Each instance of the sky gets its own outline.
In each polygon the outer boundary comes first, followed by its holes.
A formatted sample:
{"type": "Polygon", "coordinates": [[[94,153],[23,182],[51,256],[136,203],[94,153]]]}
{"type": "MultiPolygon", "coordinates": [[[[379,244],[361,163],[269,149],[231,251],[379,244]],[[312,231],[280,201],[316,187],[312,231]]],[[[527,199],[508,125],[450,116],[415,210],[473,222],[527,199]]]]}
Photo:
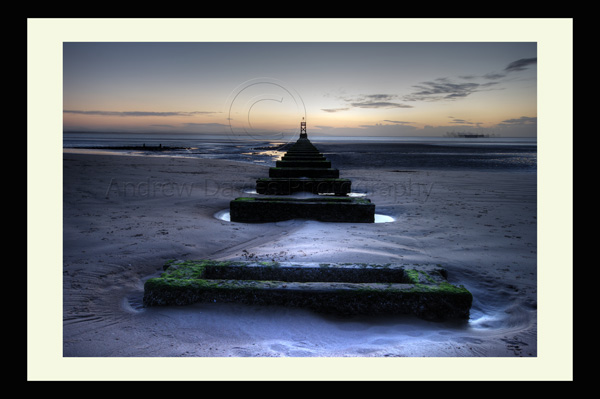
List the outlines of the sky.
{"type": "Polygon", "coordinates": [[[481,133],[502,137],[537,137],[537,44],[533,42],[63,42],[63,131],[226,134],[231,132],[298,131],[300,122],[304,117],[309,135],[369,136],[444,136],[451,132],[481,133]]]}

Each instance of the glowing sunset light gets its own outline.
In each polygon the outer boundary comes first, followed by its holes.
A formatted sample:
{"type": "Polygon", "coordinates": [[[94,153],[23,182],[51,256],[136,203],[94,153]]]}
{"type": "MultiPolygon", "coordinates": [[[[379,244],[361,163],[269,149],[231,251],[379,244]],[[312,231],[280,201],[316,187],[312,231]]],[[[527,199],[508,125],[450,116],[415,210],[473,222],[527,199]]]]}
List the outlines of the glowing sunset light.
{"type": "Polygon", "coordinates": [[[230,127],[272,130],[284,130],[296,128],[301,117],[306,117],[313,131],[321,135],[439,136],[454,129],[473,130],[515,137],[537,137],[537,45],[533,42],[467,42],[413,43],[391,42],[296,42],[290,43],[268,42],[105,43],[64,42],[64,131],[104,131],[221,134],[230,127]]]}

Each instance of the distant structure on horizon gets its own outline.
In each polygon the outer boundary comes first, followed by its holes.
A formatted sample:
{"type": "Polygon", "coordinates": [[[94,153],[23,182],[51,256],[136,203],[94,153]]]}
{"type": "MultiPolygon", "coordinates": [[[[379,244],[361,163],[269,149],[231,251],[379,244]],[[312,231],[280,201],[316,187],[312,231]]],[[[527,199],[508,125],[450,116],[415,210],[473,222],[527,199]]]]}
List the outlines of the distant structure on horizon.
{"type": "Polygon", "coordinates": [[[306,125],[306,123],[303,116],[300,127],[300,138],[307,138],[306,125]]]}
{"type": "Polygon", "coordinates": [[[496,135],[492,134],[481,134],[477,133],[457,132],[446,132],[446,137],[450,137],[469,138],[475,138],[492,137],[496,137],[496,135]]]}

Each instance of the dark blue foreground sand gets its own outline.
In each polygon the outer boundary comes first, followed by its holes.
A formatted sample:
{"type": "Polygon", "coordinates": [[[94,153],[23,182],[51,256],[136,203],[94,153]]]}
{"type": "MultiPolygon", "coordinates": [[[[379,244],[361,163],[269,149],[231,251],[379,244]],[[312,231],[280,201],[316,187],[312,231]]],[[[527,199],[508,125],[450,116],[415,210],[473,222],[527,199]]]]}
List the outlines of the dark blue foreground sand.
{"type": "MultiPolygon", "coordinates": [[[[214,218],[235,196],[243,196],[248,184],[264,174],[268,167],[237,162],[202,159],[64,153],[63,356],[68,357],[537,357],[537,175],[530,169],[466,169],[420,168],[414,163],[407,164],[403,156],[355,147],[350,154],[327,155],[353,183],[354,190],[367,192],[381,214],[394,217],[394,223],[352,224],[297,220],[256,225],[229,222],[214,218]],[[306,309],[211,302],[183,307],[144,308],[142,302],[144,281],[159,274],[168,259],[256,260],[261,261],[345,262],[439,264],[447,269],[450,284],[464,285],[474,296],[469,320],[465,323],[423,321],[412,316],[372,316],[340,317],[318,314],[306,309]]],[[[323,151],[343,148],[321,144],[323,151]]]]}

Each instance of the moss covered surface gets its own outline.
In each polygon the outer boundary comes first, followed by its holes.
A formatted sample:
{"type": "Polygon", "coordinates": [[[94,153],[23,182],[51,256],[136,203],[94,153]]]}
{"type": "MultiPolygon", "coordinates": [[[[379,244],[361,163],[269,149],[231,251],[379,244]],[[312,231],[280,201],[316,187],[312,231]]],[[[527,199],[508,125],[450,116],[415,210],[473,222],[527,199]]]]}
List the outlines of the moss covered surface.
{"type": "Polygon", "coordinates": [[[445,280],[444,270],[436,266],[414,266],[358,264],[330,264],[290,263],[198,260],[200,261],[170,261],[165,266],[165,271],[160,277],[147,280],[144,289],[144,306],[184,305],[200,302],[236,302],[258,305],[262,304],[304,307],[320,312],[343,314],[413,314],[426,319],[437,320],[458,318],[468,320],[472,299],[471,293],[463,287],[452,285],[445,280]]]}

